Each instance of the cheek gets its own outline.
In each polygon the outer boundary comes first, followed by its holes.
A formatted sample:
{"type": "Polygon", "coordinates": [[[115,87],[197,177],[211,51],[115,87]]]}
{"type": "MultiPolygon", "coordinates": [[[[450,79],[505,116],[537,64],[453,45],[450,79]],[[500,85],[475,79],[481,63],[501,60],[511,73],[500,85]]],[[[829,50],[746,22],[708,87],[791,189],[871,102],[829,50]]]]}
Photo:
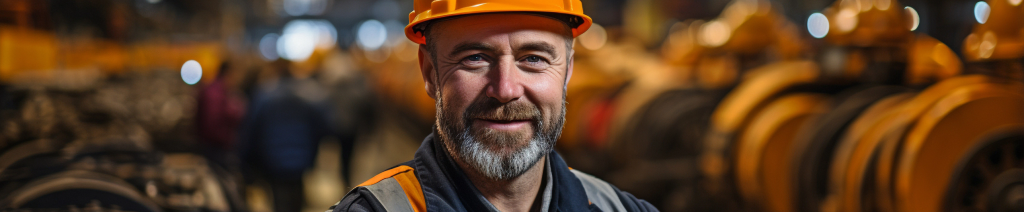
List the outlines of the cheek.
{"type": "Polygon", "coordinates": [[[563,104],[563,80],[556,77],[549,77],[545,76],[533,79],[532,83],[526,84],[526,90],[531,93],[535,102],[543,111],[546,119],[551,119],[555,115],[561,112],[563,104]]]}
{"type": "Polygon", "coordinates": [[[481,77],[474,76],[470,73],[454,73],[444,83],[441,90],[442,96],[449,111],[450,110],[455,110],[461,113],[463,111],[480,95],[485,87],[486,83],[481,77]]]}

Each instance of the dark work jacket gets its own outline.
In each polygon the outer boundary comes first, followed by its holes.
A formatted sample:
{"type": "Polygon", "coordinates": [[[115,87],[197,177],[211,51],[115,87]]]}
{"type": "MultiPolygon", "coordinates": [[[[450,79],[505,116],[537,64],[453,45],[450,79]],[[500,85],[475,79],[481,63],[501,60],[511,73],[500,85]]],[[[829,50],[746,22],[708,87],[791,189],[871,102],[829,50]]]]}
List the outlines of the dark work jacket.
{"type": "MultiPolygon", "coordinates": [[[[462,171],[449,156],[440,141],[436,139],[435,134],[430,134],[423,142],[415,154],[414,159],[401,164],[413,167],[415,175],[421,185],[424,196],[427,211],[489,211],[489,206],[473,191],[475,187],[462,171]]],[[[580,180],[576,177],[558,154],[553,151],[548,154],[553,186],[549,211],[603,211],[595,205],[590,203],[585,190],[580,180]]],[[[369,190],[363,187],[358,187],[351,191],[337,204],[329,210],[335,212],[358,211],[386,211],[382,205],[369,190]]],[[[652,205],[612,186],[619,199],[627,211],[658,211],[652,205]]]]}

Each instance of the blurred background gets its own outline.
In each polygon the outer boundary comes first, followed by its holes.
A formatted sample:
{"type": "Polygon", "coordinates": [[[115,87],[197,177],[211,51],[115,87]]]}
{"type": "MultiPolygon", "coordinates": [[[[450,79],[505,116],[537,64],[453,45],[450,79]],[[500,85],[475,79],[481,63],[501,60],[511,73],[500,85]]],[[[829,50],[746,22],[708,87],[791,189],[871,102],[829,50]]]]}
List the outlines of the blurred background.
{"type": "MultiPolygon", "coordinates": [[[[568,119],[556,148],[573,168],[588,172],[667,211],[1024,211],[1024,5],[1014,0],[583,0],[584,10],[597,24],[576,40],[575,73],[568,87],[568,119]]],[[[400,162],[409,161],[434,122],[434,102],[426,95],[417,66],[417,45],[407,40],[402,31],[413,5],[407,0],[0,0],[0,211],[324,211],[356,184],[400,162]]]]}

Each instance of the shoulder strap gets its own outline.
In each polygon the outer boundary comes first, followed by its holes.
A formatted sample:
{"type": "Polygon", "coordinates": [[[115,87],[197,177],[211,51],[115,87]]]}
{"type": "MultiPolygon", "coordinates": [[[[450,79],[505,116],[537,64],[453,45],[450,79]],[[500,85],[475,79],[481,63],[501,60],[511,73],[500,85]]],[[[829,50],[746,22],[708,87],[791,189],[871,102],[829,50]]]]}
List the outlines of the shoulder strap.
{"type": "Polygon", "coordinates": [[[397,181],[393,178],[387,178],[375,184],[366,186],[365,186],[383,206],[387,211],[404,212],[414,212],[411,204],[407,198],[403,189],[397,181]]]}
{"type": "Polygon", "coordinates": [[[585,173],[578,171],[574,169],[570,169],[573,174],[580,180],[585,190],[587,196],[591,203],[602,209],[600,210],[611,212],[625,212],[626,210],[618,196],[618,193],[611,185],[604,181],[585,173]]]}
{"type": "Polygon", "coordinates": [[[363,187],[370,191],[387,211],[406,212],[426,212],[426,207],[423,193],[419,182],[414,173],[413,168],[405,165],[401,165],[383,172],[357,186],[357,187],[363,187]]]}

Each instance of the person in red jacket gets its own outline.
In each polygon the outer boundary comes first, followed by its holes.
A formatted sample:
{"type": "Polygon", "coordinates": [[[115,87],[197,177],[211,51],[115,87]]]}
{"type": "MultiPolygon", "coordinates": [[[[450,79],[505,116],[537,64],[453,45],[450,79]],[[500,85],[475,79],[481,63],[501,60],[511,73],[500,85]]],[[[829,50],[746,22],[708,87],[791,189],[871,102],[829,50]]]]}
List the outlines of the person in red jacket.
{"type": "Polygon", "coordinates": [[[232,90],[232,86],[228,78],[233,70],[228,62],[223,62],[215,80],[201,89],[197,99],[196,124],[199,140],[202,144],[206,156],[216,163],[226,168],[237,166],[235,147],[238,129],[245,114],[245,102],[232,90]]]}

